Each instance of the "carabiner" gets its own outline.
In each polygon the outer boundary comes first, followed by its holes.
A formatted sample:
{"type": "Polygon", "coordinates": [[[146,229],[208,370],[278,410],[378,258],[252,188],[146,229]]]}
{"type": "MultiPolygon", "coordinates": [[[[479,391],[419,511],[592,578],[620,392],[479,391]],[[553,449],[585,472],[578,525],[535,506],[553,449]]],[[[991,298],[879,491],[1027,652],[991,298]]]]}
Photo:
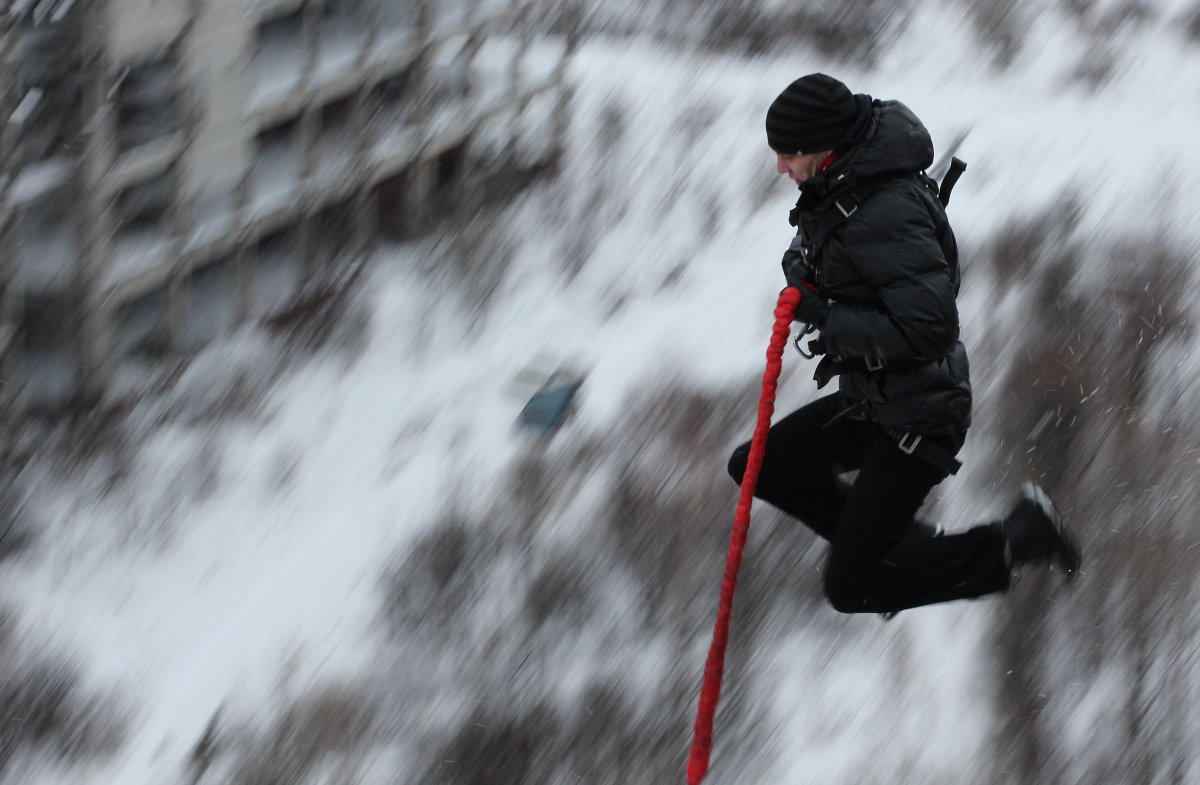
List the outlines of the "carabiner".
{"type": "Polygon", "coordinates": [[[809,324],[805,324],[803,329],[793,338],[793,344],[802,357],[806,359],[812,359],[816,356],[816,352],[807,352],[801,345],[801,341],[804,337],[817,331],[816,325],[809,324]]]}

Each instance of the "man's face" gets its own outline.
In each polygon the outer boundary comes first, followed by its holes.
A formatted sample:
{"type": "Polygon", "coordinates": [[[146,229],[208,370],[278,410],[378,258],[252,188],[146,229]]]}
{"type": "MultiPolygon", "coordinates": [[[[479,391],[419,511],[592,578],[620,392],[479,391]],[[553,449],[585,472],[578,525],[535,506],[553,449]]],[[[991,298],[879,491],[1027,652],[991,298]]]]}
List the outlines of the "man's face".
{"type": "Polygon", "coordinates": [[[777,173],[786,175],[798,185],[802,184],[817,174],[821,163],[830,155],[829,151],[801,155],[787,155],[777,153],[777,173]]]}

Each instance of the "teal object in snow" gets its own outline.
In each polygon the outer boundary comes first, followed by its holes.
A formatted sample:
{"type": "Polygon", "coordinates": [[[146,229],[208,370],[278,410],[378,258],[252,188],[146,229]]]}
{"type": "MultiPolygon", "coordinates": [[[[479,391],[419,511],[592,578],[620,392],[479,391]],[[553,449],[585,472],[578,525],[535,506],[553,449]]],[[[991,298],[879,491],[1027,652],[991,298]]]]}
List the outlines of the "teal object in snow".
{"type": "Polygon", "coordinates": [[[521,426],[547,434],[552,433],[562,425],[573,410],[576,397],[583,383],[583,378],[557,371],[541,386],[523,408],[518,418],[518,422],[521,426]]]}

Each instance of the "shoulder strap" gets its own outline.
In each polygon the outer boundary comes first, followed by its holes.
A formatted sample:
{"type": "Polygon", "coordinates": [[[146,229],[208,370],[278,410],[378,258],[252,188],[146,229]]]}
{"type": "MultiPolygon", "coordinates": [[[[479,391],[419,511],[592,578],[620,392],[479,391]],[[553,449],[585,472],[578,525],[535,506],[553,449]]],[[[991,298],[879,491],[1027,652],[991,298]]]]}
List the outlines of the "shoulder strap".
{"type": "MultiPolygon", "coordinates": [[[[834,209],[830,211],[818,225],[811,236],[799,248],[805,260],[810,263],[815,260],[816,254],[828,233],[855,214],[877,188],[886,182],[903,177],[903,175],[892,175],[867,180],[844,192],[834,200],[834,209]]],[[[931,191],[935,193],[943,208],[947,206],[954,186],[966,168],[966,163],[954,156],[949,167],[940,185],[923,173],[917,174],[931,191]]],[[[798,209],[793,209],[790,219],[794,226],[798,223],[798,209]]]]}
{"type": "Polygon", "coordinates": [[[943,177],[942,181],[938,189],[938,197],[944,208],[948,205],[953,188],[960,177],[967,167],[966,163],[957,157],[952,157],[951,163],[949,168],[943,177]]]}
{"type": "Polygon", "coordinates": [[[817,252],[828,233],[855,214],[861,206],[880,185],[895,177],[887,177],[867,180],[840,194],[833,202],[833,207],[817,226],[812,235],[806,238],[800,249],[806,261],[811,263],[815,258],[817,252]]]}

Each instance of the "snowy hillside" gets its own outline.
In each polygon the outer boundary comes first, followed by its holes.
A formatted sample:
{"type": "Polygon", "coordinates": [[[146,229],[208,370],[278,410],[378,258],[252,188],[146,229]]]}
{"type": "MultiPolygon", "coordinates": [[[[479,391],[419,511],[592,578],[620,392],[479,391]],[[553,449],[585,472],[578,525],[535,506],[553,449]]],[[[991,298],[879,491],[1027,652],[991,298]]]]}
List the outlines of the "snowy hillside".
{"type": "MultiPolygon", "coordinates": [[[[1197,529],[1200,420],[1195,298],[1200,180],[1200,34],[1195,3],[1066,3],[1057,12],[1009,5],[1010,51],[979,32],[981,11],[933,0],[892,21],[871,61],[840,62],[810,47],[748,56],[637,36],[588,38],[570,67],[576,97],[560,176],[462,228],[382,255],[318,349],[253,328],[199,355],[166,390],[119,417],[30,428],[17,437],[11,536],[26,540],[0,563],[0,707],[0,781],[17,784],[306,783],[612,783],[680,781],[736,494],[724,470],[730,449],[749,435],[794,192],[766,149],[761,117],[773,96],[797,75],[822,70],[875,97],[903,99],[929,126],[940,156],[953,142],[969,166],[949,208],[963,252],[962,316],[978,398],[963,471],[936,490],[930,511],[952,529],[1001,513],[1024,478],[1039,477],[1057,497],[1085,543],[1088,567],[1071,589],[1032,573],[1004,598],[907,612],[890,622],[835,614],[819,595],[823,548],[798,525],[759,505],[743,572],[710,780],[722,783],[1200,782],[1200,759],[1187,736],[1198,715],[1197,529]],[[588,373],[576,417],[548,443],[512,427],[530,391],[519,372],[565,364],[588,373]]],[[[785,411],[815,396],[809,363],[789,351],[778,408],[785,411]]]]}

